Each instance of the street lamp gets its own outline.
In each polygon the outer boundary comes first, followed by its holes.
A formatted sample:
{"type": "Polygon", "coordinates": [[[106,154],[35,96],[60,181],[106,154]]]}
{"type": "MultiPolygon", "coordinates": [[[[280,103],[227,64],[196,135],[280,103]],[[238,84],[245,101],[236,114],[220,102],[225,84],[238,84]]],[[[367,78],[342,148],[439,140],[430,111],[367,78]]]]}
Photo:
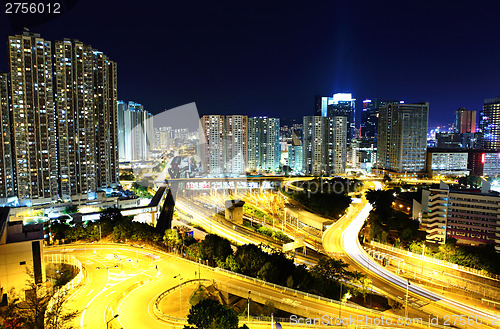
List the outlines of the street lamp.
{"type": "Polygon", "coordinates": [[[181,280],[183,280],[183,279],[179,273],[178,275],[174,276],[174,278],[178,278],[179,280],[180,297],[179,298],[179,307],[181,313],[182,297],[182,291],[181,280]]]}
{"type": "Polygon", "coordinates": [[[248,297],[247,301],[248,307],[247,320],[249,323],[249,319],[250,305],[250,297],[251,291],[248,291],[248,297]]]}
{"type": "Polygon", "coordinates": [[[119,314],[115,314],[113,318],[106,322],[106,328],[108,329],[109,327],[109,323],[113,320],[119,316],[119,314]]]}
{"type": "Polygon", "coordinates": [[[425,242],[423,242],[422,258],[421,272],[423,276],[424,261],[425,249],[426,244],[425,246],[425,242]]]}
{"type": "Polygon", "coordinates": [[[339,318],[341,322],[341,316],[342,300],[342,282],[340,282],[340,295],[339,299],[340,303],[339,312],[339,318]]]}
{"type": "Polygon", "coordinates": [[[407,280],[406,294],[405,309],[405,319],[408,318],[408,292],[410,283],[408,278],[407,280]]]}

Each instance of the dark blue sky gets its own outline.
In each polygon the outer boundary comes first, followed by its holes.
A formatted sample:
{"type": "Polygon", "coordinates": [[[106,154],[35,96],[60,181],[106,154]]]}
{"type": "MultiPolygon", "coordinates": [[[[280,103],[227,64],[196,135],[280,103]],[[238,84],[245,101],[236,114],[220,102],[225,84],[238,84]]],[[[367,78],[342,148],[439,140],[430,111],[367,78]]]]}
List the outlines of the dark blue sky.
{"type": "MultiPolygon", "coordinates": [[[[76,38],[104,52],[118,63],[118,98],[142,103],[152,113],[195,101],[201,114],[237,114],[297,117],[313,114],[314,94],[330,95],[336,92],[352,92],[360,107],[364,98],[403,99],[407,102],[430,101],[430,124],[447,123],[452,121],[454,110],[461,106],[479,111],[485,99],[500,95],[500,1],[423,1],[419,0],[375,1],[289,1],[124,1],[80,0],[74,8],[60,17],[31,29],[49,40],[76,38]]],[[[3,9],[0,15],[0,38],[4,45],[0,50],[0,72],[8,69],[6,44],[8,35],[14,33],[3,9]]]]}

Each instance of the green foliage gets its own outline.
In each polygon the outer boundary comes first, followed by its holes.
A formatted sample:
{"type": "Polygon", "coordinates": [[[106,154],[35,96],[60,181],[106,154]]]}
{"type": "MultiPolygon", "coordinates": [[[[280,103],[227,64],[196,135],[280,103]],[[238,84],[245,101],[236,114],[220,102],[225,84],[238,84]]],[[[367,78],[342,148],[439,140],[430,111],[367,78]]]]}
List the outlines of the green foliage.
{"type": "Polygon", "coordinates": [[[372,204],[374,208],[370,213],[369,217],[370,231],[370,238],[386,243],[390,236],[390,231],[396,231],[399,241],[410,241],[416,238],[418,232],[419,224],[417,220],[412,220],[407,214],[393,209],[392,204],[394,200],[394,194],[398,192],[395,188],[390,190],[370,190],[366,192],[366,199],[372,204]]]}
{"type": "MultiPolygon", "coordinates": [[[[474,246],[464,246],[456,244],[456,239],[448,238],[446,244],[439,245],[437,249],[426,248],[426,254],[436,258],[441,259],[463,266],[470,267],[486,271],[487,272],[496,274],[500,274],[500,255],[495,252],[495,248],[492,244],[473,247],[474,246]]],[[[421,253],[422,248],[420,244],[413,243],[410,246],[410,250],[421,253]]]]}
{"type": "Polygon", "coordinates": [[[154,195],[153,194],[149,192],[148,187],[135,182],[132,183],[132,189],[133,187],[135,194],[141,198],[143,198],[152,199],[154,195]]]}
{"type": "Polygon", "coordinates": [[[353,192],[355,191],[356,181],[340,179],[328,181],[318,180],[307,181],[302,184],[303,191],[299,193],[287,192],[283,192],[288,196],[313,211],[322,215],[337,218],[344,213],[350,204],[351,198],[347,195],[347,191],[353,192]]]}
{"type": "Polygon", "coordinates": [[[458,179],[458,183],[466,187],[468,187],[477,188],[481,186],[482,182],[482,181],[481,177],[473,175],[468,175],[470,176],[461,177],[458,179]]]}
{"type": "Polygon", "coordinates": [[[251,204],[247,203],[246,202],[243,206],[243,211],[244,215],[258,219],[267,222],[272,222],[272,217],[265,212],[251,204]]]}
{"type": "Polygon", "coordinates": [[[202,242],[200,248],[200,258],[208,261],[212,264],[217,264],[217,262],[224,262],[228,256],[233,254],[230,241],[214,234],[208,234],[202,242]]]}
{"type": "Polygon", "coordinates": [[[138,241],[157,241],[161,239],[155,232],[153,227],[145,223],[135,222],[128,218],[119,222],[114,226],[113,231],[113,237],[114,241],[125,241],[129,240],[138,241]]]}
{"type": "Polygon", "coordinates": [[[235,311],[228,307],[220,304],[219,302],[209,299],[205,299],[193,306],[191,308],[188,315],[188,325],[184,325],[184,329],[238,329],[238,317],[235,311]]]}
{"type": "Polygon", "coordinates": [[[294,241],[281,231],[278,230],[274,230],[268,227],[259,225],[260,224],[254,224],[254,226],[251,226],[250,222],[246,222],[243,224],[256,232],[282,242],[283,243],[288,243],[294,241]]]}
{"type": "Polygon", "coordinates": [[[79,211],[79,207],[76,205],[71,204],[71,205],[66,206],[64,210],[63,211],[64,214],[70,214],[77,213],[79,211]]]}
{"type": "Polygon", "coordinates": [[[278,280],[279,274],[279,269],[270,262],[266,262],[262,268],[257,272],[257,278],[268,282],[275,282],[278,280]]]}

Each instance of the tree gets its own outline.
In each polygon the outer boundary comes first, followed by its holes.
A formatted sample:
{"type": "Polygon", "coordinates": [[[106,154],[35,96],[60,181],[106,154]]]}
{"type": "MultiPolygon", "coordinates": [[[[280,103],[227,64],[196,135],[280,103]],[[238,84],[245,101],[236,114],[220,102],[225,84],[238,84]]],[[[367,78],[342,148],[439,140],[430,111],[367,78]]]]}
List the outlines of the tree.
{"type": "Polygon", "coordinates": [[[214,234],[208,234],[202,242],[200,248],[202,259],[207,259],[210,263],[215,264],[219,262],[224,262],[229,255],[233,254],[230,242],[226,239],[218,236],[214,234]]]}
{"type": "Polygon", "coordinates": [[[482,181],[481,177],[473,175],[468,175],[470,176],[460,177],[458,180],[459,184],[466,186],[469,186],[475,188],[479,187],[481,185],[482,181]]]}
{"type": "Polygon", "coordinates": [[[257,276],[257,278],[263,280],[267,282],[272,282],[276,283],[279,276],[279,270],[270,262],[268,262],[264,264],[264,266],[258,271],[257,276]]]}
{"type": "Polygon", "coordinates": [[[71,205],[66,206],[63,212],[63,213],[68,214],[70,214],[75,213],[79,211],[79,207],[76,205],[71,204],[71,205]]]}
{"type": "MultiPolygon", "coordinates": [[[[19,328],[40,329],[44,328],[53,329],[72,329],[71,320],[76,317],[79,312],[73,311],[69,311],[64,307],[65,297],[63,294],[52,294],[53,290],[47,288],[35,283],[33,270],[27,270],[29,278],[26,282],[26,287],[25,299],[21,301],[17,298],[13,298],[7,307],[3,309],[0,315],[5,319],[6,328],[19,328]]],[[[56,277],[56,283],[65,281],[56,277]]],[[[62,287],[55,285],[54,290],[57,291],[62,287]]],[[[15,295],[14,290],[11,295],[15,295]]]]}
{"type": "Polygon", "coordinates": [[[219,302],[209,299],[205,299],[193,306],[191,308],[188,315],[188,325],[184,325],[184,329],[238,329],[238,317],[235,311],[228,307],[220,304],[219,302]]]}
{"type": "Polygon", "coordinates": [[[323,257],[317,262],[319,263],[312,268],[313,273],[324,277],[331,280],[346,280],[350,277],[352,273],[347,270],[349,265],[342,260],[328,257],[323,257]]]}

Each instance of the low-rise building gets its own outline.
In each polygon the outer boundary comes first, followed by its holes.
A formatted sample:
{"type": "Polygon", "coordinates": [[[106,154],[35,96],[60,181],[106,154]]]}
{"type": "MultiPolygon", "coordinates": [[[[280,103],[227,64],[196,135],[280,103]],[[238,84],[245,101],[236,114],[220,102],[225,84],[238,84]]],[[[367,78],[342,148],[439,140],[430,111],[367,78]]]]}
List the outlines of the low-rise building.
{"type": "Polygon", "coordinates": [[[9,221],[9,216],[10,208],[6,207],[0,207],[0,285],[2,292],[2,297],[8,296],[13,288],[20,298],[24,298],[24,293],[26,293],[26,281],[33,279],[35,284],[40,284],[46,282],[45,268],[43,254],[43,224],[29,225],[23,225],[23,221],[9,221]],[[30,276],[30,271],[32,274],[32,278],[30,276]]]}
{"type": "Polygon", "coordinates": [[[464,152],[457,152],[446,150],[432,149],[428,149],[426,159],[426,170],[429,174],[430,178],[435,175],[452,176],[466,176],[469,174],[468,163],[468,153],[464,152]]]}
{"type": "Polygon", "coordinates": [[[422,223],[426,230],[427,234],[426,241],[444,244],[448,238],[455,238],[459,244],[475,246],[483,244],[495,244],[496,250],[500,253],[500,194],[496,193],[489,193],[489,185],[484,181],[482,190],[450,190],[448,185],[441,183],[439,189],[424,190],[422,193],[422,223]]]}

